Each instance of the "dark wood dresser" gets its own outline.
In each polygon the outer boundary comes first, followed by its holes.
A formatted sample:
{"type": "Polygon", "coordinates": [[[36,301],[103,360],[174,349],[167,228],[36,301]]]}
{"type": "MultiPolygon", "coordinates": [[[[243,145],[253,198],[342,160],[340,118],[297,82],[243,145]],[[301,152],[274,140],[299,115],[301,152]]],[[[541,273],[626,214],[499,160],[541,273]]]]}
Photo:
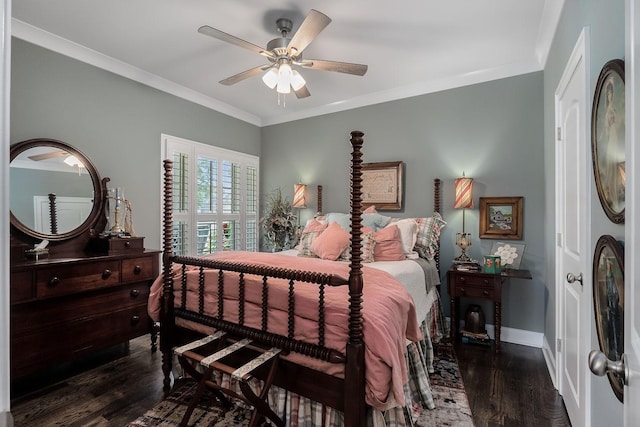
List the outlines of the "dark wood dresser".
{"type": "Polygon", "coordinates": [[[151,332],[151,322],[147,313],[147,302],[150,285],[159,272],[159,251],[137,250],[131,252],[123,251],[109,255],[89,255],[81,257],[57,258],[12,263],[10,285],[11,313],[11,373],[13,379],[58,363],[67,362],[151,332]]]}
{"type": "MultiPolygon", "coordinates": [[[[145,249],[143,237],[137,237],[134,231],[129,202],[119,190],[114,198],[109,195],[109,177],[101,178],[92,162],[76,148],[62,141],[44,138],[18,142],[10,147],[11,209],[10,263],[10,355],[12,384],[17,378],[29,382],[32,377],[107,349],[153,331],[152,323],[147,313],[147,302],[151,283],[159,275],[160,251],[145,249]],[[66,164],[70,156],[74,161],[66,164]]],[[[155,335],[151,334],[150,351],[155,344],[155,335]]]]}

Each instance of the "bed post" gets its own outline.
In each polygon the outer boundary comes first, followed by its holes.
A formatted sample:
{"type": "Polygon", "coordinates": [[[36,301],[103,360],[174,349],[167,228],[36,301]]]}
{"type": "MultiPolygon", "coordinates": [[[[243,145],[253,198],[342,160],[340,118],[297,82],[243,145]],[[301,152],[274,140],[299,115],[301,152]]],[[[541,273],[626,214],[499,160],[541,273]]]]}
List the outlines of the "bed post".
{"type": "Polygon", "coordinates": [[[346,350],[347,356],[347,362],[345,374],[345,420],[345,425],[349,427],[364,426],[366,417],[365,388],[364,346],[363,337],[362,299],[363,287],[361,248],[362,194],[362,158],[363,132],[353,131],[351,135],[352,154],[351,187],[351,254],[349,284],[349,339],[346,350]]]}
{"type": "Polygon", "coordinates": [[[172,195],[173,181],[172,177],[173,161],[164,159],[164,197],[163,201],[164,205],[163,220],[163,287],[160,311],[160,347],[162,354],[162,369],[164,374],[163,385],[163,390],[168,391],[171,386],[172,356],[172,348],[173,330],[175,325],[175,321],[173,313],[174,307],[173,281],[172,274],[172,259],[173,255],[172,238],[173,225],[172,216],[172,195]]]}
{"type": "Polygon", "coordinates": [[[323,193],[322,195],[323,190],[323,186],[321,185],[317,185],[317,215],[322,215],[323,211],[323,199],[322,201],[323,193]]]}
{"type": "MultiPolygon", "coordinates": [[[[434,211],[441,215],[442,215],[441,192],[441,180],[438,178],[434,178],[434,211]]],[[[436,265],[439,273],[440,271],[440,250],[437,250],[435,257],[436,265]]],[[[440,246],[439,237],[438,239],[438,249],[440,246]]]]}

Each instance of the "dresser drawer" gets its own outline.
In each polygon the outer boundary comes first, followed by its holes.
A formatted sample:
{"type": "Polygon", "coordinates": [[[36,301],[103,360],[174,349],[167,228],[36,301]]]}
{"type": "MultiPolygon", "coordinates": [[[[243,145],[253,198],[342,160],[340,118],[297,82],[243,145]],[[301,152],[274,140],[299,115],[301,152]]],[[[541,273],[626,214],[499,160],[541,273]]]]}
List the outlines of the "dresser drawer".
{"type": "Polygon", "coordinates": [[[11,374],[16,377],[54,363],[73,360],[95,351],[101,348],[105,348],[145,334],[150,331],[150,324],[146,315],[146,306],[136,306],[106,314],[99,315],[68,322],[64,325],[64,329],[49,327],[43,327],[30,333],[12,337],[11,356],[11,374]]]}
{"type": "Polygon", "coordinates": [[[11,332],[13,336],[24,334],[45,327],[60,326],[66,323],[111,313],[117,310],[141,305],[145,313],[149,292],[149,286],[145,283],[138,283],[86,294],[79,298],[75,296],[44,300],[39,302],[21,305],[15,305],[12,309],[10,317],[11,321],[11,332]]]}
{"type": "Polygon", "coordinates": [[[33,273],[30,271],[23,271],[21,272],[11,273],[10,278],[10,302],[15,303],[29,300],[34,298],[35,294],[33,284],[33,273]]]}
{"type": "Polygon", "coordinates": [[[154,258],[149,256],[145,257],[140,257],[122,260],[122,281],[125,282],[148,280],[154,279],[158,275],[158,271],[154,271],[154,258]]]}
{"type": "Polygon", "coordinates": [[[70,266],[39,270],[36,274],[36,294],[38,298],[44,298],[64,295],[89,290],[117,285],[120,281],[120,261],[104,261],[77,265],[70,268],[70,266]]]}

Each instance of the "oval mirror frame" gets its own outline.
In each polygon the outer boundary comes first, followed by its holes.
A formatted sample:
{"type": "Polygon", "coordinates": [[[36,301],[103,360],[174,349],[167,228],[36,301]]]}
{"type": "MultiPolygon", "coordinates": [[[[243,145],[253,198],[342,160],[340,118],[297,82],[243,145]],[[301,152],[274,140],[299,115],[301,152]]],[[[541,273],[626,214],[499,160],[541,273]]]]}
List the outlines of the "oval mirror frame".
{"type": "Polygon", "coordinates": [[[93,203],[91,211],[86,219],[77,228],[58,234],[49,234],[40,232],[32,229],[25,225],[15,216],[13,212],[10,212],[10,221],[11,225],[21,232],[34,238],[52,241],[63,241],[75,238],[90,230],[97,222],[102,210],[104,198],[104,190],[97,170],[91,161],[81,152],[68,144],[58,140],[43,138],[37,138],[15,143],[10,148],[10,162],[26,150],[37,147],[51,147],[63,150],[74,156],[83,163],[92,180],[93,192],[93,203]]]}

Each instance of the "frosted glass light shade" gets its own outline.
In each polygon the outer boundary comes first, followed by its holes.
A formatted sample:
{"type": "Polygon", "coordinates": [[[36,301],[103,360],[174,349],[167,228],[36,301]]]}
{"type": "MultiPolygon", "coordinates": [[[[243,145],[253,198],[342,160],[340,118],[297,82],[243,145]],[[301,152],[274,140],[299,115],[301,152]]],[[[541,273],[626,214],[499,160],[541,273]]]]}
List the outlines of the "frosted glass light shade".
{"type": "Polygon", "coordinates": [[[284,63],[279,66],[278,73],[277,93],[288,94],[291,90],[291,86],[292,70],[289,64],[284,63]]]}
{"type": "Polygon", "coordinates": [[[263,75],[262,79],[265,84],[271,89],[275,88],[278,82],[278,72],[277,68],[273,67],[263,75]]]}
{"type": "Polygon", "coordinates": [[[293,87],[294,91],[298,91],[300,89],[305,86],[306,82],[299,72],[293,69],[292,73],[291,82],[291,86],[293,87]]]}

